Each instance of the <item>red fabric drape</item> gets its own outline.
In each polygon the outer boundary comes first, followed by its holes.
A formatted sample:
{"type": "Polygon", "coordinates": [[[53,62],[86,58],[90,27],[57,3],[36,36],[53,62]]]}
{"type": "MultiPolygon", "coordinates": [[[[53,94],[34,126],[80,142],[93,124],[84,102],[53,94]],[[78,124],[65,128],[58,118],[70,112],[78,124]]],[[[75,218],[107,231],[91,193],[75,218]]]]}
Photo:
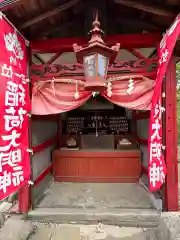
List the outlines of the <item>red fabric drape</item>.
{"type": "Polygon", "coordinates": [[[0,200],[1,200],[7,197],[11,194],[17,191],[29,182],[30,178],[30,158],[28,150],[29,146],[28,118],[28,114],[30,110],[29,87],[26,79],[30,76],[27,76],[28,60],[27,42],[17,31],[13,26],[9,24],[5,17],[1,13],[0,24],[0,47],[1,51],[0,58],[0,77],[1,75],[0,84],[0,200]]]}
{"type": "Polygon", "coordinates": [[[169,61],[171,58],[175,44],[180,33],[180,13],[171,26],[166,32],[166,33],[161,41],[159,48],[159,64],[154,92],[152,99],[152,104],[150,120],[149,137],[149,141],[148,148],[149,152],[148,165],[149,187],[152,192],[160,189],[165,181],[166,174],[167,172],[163,154],[162,149],[166,147],[163,145],[162,138],[163,132],[162,117],[162,113],[166,110],[162,106],[162,98],[161,96],[163,79],[166,73],[169,61]]]}
{"type": "Polygon", "coordinates": [[[153,91],[154,85],[154,81],[153,81],[149,79],[135,79],[131,85],[128,80],[122,80],[112,83],[112,94],[110,98],[109,96],[108,98],[107,91],[101,94],[110,101],[115,104],[121,106],[125,108],[140,110],[149,110],[151,107],[151,102],[153,91]]]}
{"type": "MultiPolygon", "coordinates": [[[[33,86],[32,107],[32,114],[43,115],[60,113],[74,109],[78,107],[87,101],[93,93],[84,91],[82,86],[78,86],[78,88],[76,84],[69,83],[65,83],[53,82],[53,84],[49,83],[41,83],[33,86]],[[79,93],[78,99],[75,98],[75,92],[79,93]]],[[[131,109],[144,110],[149,110],[151,107],[151,102],[153,91],[154,85],[154,81],[146,78],[147,79],[138,78],[140,79],[135,79],[130,83],[129,79],[125,80],[121,80],[112,82],[112,94],[109,98],[106,90],[100,94],[103,96],[113,103],[123,107],[131,109]]]]}
{"type": "Polygon", "coordinates": [[[76,91],[76,86],[75,84],[67,83],[55,83],[53,84],[47,83],[44,84],[38,87],[35,85],[33,86],[32,103],[32,114],[38,115],[42,115],[55,114],[64,112],[72,110],[78,107],[84,103],[90,98],[91,94],[91,93],[85,91],[84,92],[82,88],[78,89],[79,97],[77,100],[74,95],[76,91]]]}

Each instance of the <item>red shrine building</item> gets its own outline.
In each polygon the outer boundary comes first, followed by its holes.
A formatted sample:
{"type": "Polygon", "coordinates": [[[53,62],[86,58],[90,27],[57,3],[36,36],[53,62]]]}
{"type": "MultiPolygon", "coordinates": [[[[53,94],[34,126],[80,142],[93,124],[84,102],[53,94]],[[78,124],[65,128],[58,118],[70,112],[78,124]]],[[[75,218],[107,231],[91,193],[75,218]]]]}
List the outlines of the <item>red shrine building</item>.
{"type": "MultiPolygon", "coordinates": [[[[2,88],[0,99],[4,104],[1,110],[0,130],[2,138],[0,142],[0,196],[5,197],[15,192],[18,194],[18,204],[16,212],[28,214],[32,217],[48,208],[53,212],[60,211],[62,220],[68,218],[63,209],[70,209],[77,212],[79,207],[86,210],[93,209],[97,210],[98,206],[107,210],[114,203],[114,209],[143,209],[149,211],[175,211],[179,210],[178,201],[177,122],[176,111],[176,64],[179,60],[180,54],[179,42],[175,40],[172,54],[169,58],[169,50],[163,53],[164,58],[160,59],[160,50],[163,37],[179,13],[180,7],[177,0],[147,1],[114,0],[94,1],[87,0],[49,1],[6,0],[0,2],[1,18],[1,37],[0,41],[2,54],[0,62],[1,66],[2,88]],[[160,91],[161,132],[156,136],[161,142],[155,145],[151,142],[149,132],[155,91],[160,91]],[[161,72],[159,65],[168,59],[167,67],[161,84],[158,83],[158,76],[161,72]],[[149,156],[161,162],[159,168],[149,167],[149,156]],[[162,184],[153,191],[149,191],[150,187],[155,188],[158,181],[162,184]],[[148,144],[153,148],[149,155],[148,144]]],[[[173,31],[180,31],[178,19],[168,32],[169,37],[173,31]]],[[[152,126],[160,126],[160,122],[155,121],[152,126]]]]}

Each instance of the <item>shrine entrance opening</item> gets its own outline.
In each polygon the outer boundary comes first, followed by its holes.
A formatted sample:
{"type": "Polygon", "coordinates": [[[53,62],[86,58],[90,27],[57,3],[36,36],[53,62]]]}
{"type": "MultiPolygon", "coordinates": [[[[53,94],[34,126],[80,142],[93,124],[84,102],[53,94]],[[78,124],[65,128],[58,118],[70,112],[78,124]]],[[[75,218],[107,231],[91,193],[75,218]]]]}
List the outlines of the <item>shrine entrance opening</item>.
{"type": "MultiPolygon", "coordinates": [[[[83,82],[83,68],[78,64],[73,52],[61,54],[38,54],[48,62],[52,60],[56,64],[49,64],[39,65],[37,58],[32,66],[33,97],[32,102],[33,122],[34,148],[36,152],[33,157],[34,164],[33,171],[34,186],[32,187],[34,208],[30,215],[38,217],[39,212],[47,208],[55,208],[59,209],[71,207],[76,208],[80,205],[89,208],[99,209],[108,191],[110,196],[103,204],[107,211],[111,203],[116,208],[125,208],[125,204],[130,209],[148,209],[148,214],[163,208],[164,193],[160,190],[156,195],[148,193],[148,135],[150,111],[150,107],[157,67],[156,53],[150,59],[146,57],[152,55],[154,48],[136,49],[144,58],[140,59],[131,52],[123,49],[119,50],[114,65],[110,65],[108,79],[112,79],[111,84],[102,92],[86,92],[82,86],[83,82]],[[54,181],[47,191],[47,183],[51,183],[53,177],[54,181]],[[41,158],[44,163],[44,167],[38,165],[41,158]],[[44,141],[40,148],[35,146],[44,141]],[[65,197],[63,192],[69,192],[65,197]]],[[[50,217],[54,219],[54,214],[50,217]]],[[[143,211],[138,214],[143,214],[143,211]]]]}
{"type": "MultiPolygon", "coordinates": [[[[127,224],[126,219],[123,218],[123,214],[129,209],[131,218],[135,210],[140,218],[145,212],[144,221],[149,222],[148,215],[157,218],[159,213],[157,208],[162,208],[162,204],[158,205],[157,199],[148,193],[146,168],[147,164],[147,147],[148,125],[149,111],[139,111],[139,112],[118,106],[105,99],[99,94],[94,94],[88,101],[78,108],[61,114],[56,116],[58,120],[58,146],[51,147],[52,153],[52,172],[43,180],[44,184],[38,182],[33,188],[34,204],[34,210],[29,212],[29,217],[33,219],[52,220],[59,217],[63,220],[65,216],[67,221],[72,221],[73,214],[77,221],[80,221],[79,214],[83,214],[85,222],[90,220],[94,221],[96,217],[88,216],[96,212],[99,218],[99,211],[112,213],[118,209],[122,210],[118,221],[124,221],[125,226],[127,224]],[[49,208],[49,213],[46,212],[49,208]],[[49,186],[47,189],[47,182],[49,186]]],[[[45,122],[42,118],[34,116],[33,125],[33,133],[34,139],[46,134],[53,129],[52,119],[45,122]]],[[[41,157],[48,159],[48,148],[43,153],[37,154],[37,161],[42,161],[41,157]]],[[[110,215],[107,215],[104,219],[101,215],[100,219],[110,222],[110,215]]],[[[135,223],[138,219],[131,220],[135,223]]]]}
{"type": "MultiPolygon", "coordinates": [[[[27,116],[29,120],[28,126],[31,146],[26,150],[27,160],[31,154],[31,181],[23,185],[19,192],[19,212],[27,214],[37,203],[42,195],[39,189],[48,196],[51,190],[46,191],[48,184],[52,182],[53,174],[57,181],[75,181],[79,172],[88,173],[89,169],[82,159],[88,156],[90,167],[93,160],[101,159],[106,161],[108,168],[101,169],[97,162],[93,170],[97,173],[104,172],[104,179],[112,168],[116,171],[115,163],[119,163],[116,158],[126,161],[130,157],[140,162],[139,167],[140,177],[130,179],[140,179],[147,187],[148,177],[147,162],[148,158],[147,153],[149,112],[151,108],[151,101],[157,75],[158,62],[166,62],[168,55],[167,51],[160,55],[160,43],[163,35],[170,26],[180,10],[176,0],[160,2],[153,1],[145,2],[117,0],[111,1],[107,0],[101,1],[81,0],[55,1],[36,0],[32,1],[0,1],[0,9],[8,18],[22,33],[28,41],[24,39],[23,46],[27,44],[29,67],[26,84],[30,78],[29,89],[29,95],[31,99],[32,111],[27,116]],[[87,147],[91,144],[95,147],[103,143],[101,134],[97,131],[98,137],[89,135],[74,137],[74,133],[69,137],[63,129],[63,122],[66,118],[68,123],[68,114],[91,99],[94,103],[96,91],[87,91],[87,77],[84,66],[75,53],[80,52],[89,45],[87,34],[90,29],[95,18],[97,10],[104,34],[103,38],[107,52],[111,49],[117,52],[116,58],[108,64],[107,58],[102,58],[104,51],[95,52],[96,60],[100,59],[102,68],[97,68],[102,74],[105,85],[101,84],[103,91],[98,91],[100,95],[116,106],[123,106],[127,122],[131,121],[134,128],[130,128],[131,132],[119,139],[119,134],[103,134],[116,149],[122,145],[130,145],[129,142],[138,146],[135,157],[129,155],[123,156],[127,151],[121,151],[110,153],[96,153],[96,158],[91,158],[92,154],[83,154],[78,150],[63,150],[63,155],[59,156],[60,148],[64,148],[67,143],[71,145],[79,141],[87,147]],[[68,174],[71,170],[76,171],[76,175],[71,174],[71,179],[68,174]],[[114,159],[114,164],[107,163],[110,158],[114,159]],[[73,158],[81,164],[72,164],[73,158]],[[67,112],[67,117],[62,117],[65,112],[67,112]],[[133,135],[133,139],[129,138],[128,134],[133,135]],[[58,162],[62,164],[59,169],[58,162]],[[69,166],[73,166],[72,170],[69,166]]],[[[167,170],[165,183],[157,193],[150,194],[151,198],[159,197],[164,210],[173,211],[178,210],[177,150],[176,146],[177,140],[176,107],[176,71],[175,64],[179,59],[179,45],[177,42],[173,56],[171,56],[163,83],[162,101],[166,110],[163,114],[163,143],[165,147],[162,152],[167,170]],[[176,148],[171,148],[173,142],[176,148]]],[[[129,174],[127,166],[120,174],[119,170],[123,168],[118,167],[116,174],[121,177],[113,183],[114,192],[122,186],[135,183],[126,183],[124,173],[129,174]]],[[[8,51],[16,54],[16,50],[22,52],[13,37],[14,26],[12,26],[13,31],[6,37],[8,51]],[[15,51],[9,43],[9,38],[17,46],[15,51]]],[[[96,118],[92,115],[91,124],[97,128],[97,121],[102,121],[102,117],[99,113],[96,118]]],[[[4,54],[11,67],[15,62],[10,55],[4,54]]],[[[177,22],[173,25],[168,34],[172,34],[179,22],[177,18],[177,22]]],[[[95,28],[96,38],[99,33],[99,24],[95,21],[95,28]]],[[[153,181],[157,178],[160,183],[160,179],[155,168],[153,181]]],[[[93,191],[100,192],[102,182],[98,181],[100,187],[93,191]]],[[[58,182],[56,186],[67,186],[68,184],[58,182]]],[[[19,72],[23,65],[19,64],[18,77],[23,77],[19,72]]],[[[72,193],[75,186],[71,186],[68,191],[72,193]]],[[[83,176],[79,178],[80,185],[84,180],[83,176]]],[[[132,193],[131,189],[136,189],[131,186],[127,192],[132,193]]],[[[3,34],[2,38],[3,48],[5,48],[3,34]]],[[[159,149],[155,148],[156,158],[159,149]]],[[[29,178],[29,166],[26,174],[29,178]]],[[[132,199],[132,195],[128,195],[128,199],[132,199]]],[[[165,40],[161,45],[166,46],[165,40]]],[[[110,192],[107,187],[104,191],[110,192]]],[[[116,118],[121,116],[111,115],[116,118]]],[[[22,58],[20,54],[18,62],[22,58]]],[[[56,188],[55,192],[61,191],[56,188]]]]}

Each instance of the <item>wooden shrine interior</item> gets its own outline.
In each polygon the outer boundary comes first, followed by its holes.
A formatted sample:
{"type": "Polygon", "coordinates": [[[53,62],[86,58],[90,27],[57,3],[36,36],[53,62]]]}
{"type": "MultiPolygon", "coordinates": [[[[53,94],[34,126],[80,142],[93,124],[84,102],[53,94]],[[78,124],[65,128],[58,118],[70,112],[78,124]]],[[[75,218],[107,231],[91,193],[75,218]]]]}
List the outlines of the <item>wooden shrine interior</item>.
{"type": "Polygon", "coordinates": [[[102,97],[98,96],[96,98],[92,98],[82,106],[77,109],[66,113],[64,118],[62,114],[63,121],[61,121],[62,131],[59,138],[59,144],[58,149],[53,152],[53,174],[56,181],[66,182],[64,181],[73,182],[138,182],[141,172],[141,154],[135,135],[135,125],[133,125],[132,120],[127,120],[125,109],[111,104],[102,97]],[[129,145],[118,146],[118,142],[125,138],[128,139],[132,143],[129,145]],[[74,146],[68,148],[67,141],[73,138],[76,142],[74,146]],[[100,103],[111,109],[102,109],[100,103]],[[88,102],[92,104],[90,110],[88,107],[88,102]],[[127,163],[129,163],[130,167],[127,167],[127,163]],[[96,108],[99,104],[99,109],[96,108]]]}
{"type": "MultiPolygon", "coordinates": [[[[30,41],[32,53],[32,69],[35,73],[33,77],[34,81],[43,80],[51,74],[55,66],[52,65],[55,60],[65,52],[72,52],[72,44],[76,43],[83,45],[87,43],[89,30],[94,19],[95,10],[98,10],[99,18],[105,37],[105,42],[110,45],[120,42],[122,48],[127,50],[137,57],[138,61],[125,61],[117,63],[116,70],[126,71],[138,73],[137,66],[141,66],[140,71],[145,75],[152,77],[156,75],[157,59],[157,47],[162,37],[162,34],[166,31],[180,11],[180,0],[153,0],[149,1],[137,0],[50,0],[6,0],[0,2],[0,9],[21,33],[30,41]],[[139,48],[152,48],[154,49],[146,58],[137,50],[139,48]],[[45,53],[54,53],[54,56],[46,61],[41,55],[45,53]],[[155,66],[154,71],[147,72],[148,67],[154,60],[155,66]]],[[[134,159],[134,176],[132,181],[137,181],[142,172],[147,174],[147,170],[140,164],[140,152],[134,151],[132,158],[132,152],[126,151],[126,155],[120,151],[119,153],[115,152],[110,153],[104,160],[104,154],[96,152],[93,160],[89,152],[88,161],[89,165],[94,164],[93,168],[95,172],[87,172],[93,176],[97,173],[98,165],[97,159],[106,162],[107,166],[110,164],[109,160],[113,158],[114,170],[118,169],[117,164],[117,158],[121,159],[122,165],[119,169],[118,174],[130,174],[132,177],[132,172],[127,173],[126,162],[128,158],[134,159]]],[[[174,122],[176,117],[174,107],[176,103],[175,94],[175,87],[172,77],[175,72],[171,74],[175,69],[174,61],[171,61],[167,78],[170,82],[167,82],[166,92],[167,96],[165,101],[167,105],[167,113],[165,118],[173,127],[169,130],[165,130],[168,135],[166,146],[169,150],[165,156],[169,165],[176,164],[176,154],[172,152],[171,145],[176,130],[174,122]]],[[[71,174],[77,174],[77,164],[73,164],[74,159],[84,164],[84,157],[88,157],[82,152],[65,152],[61,154],[59,150],[55,150],[53,158],[54,165],[59,165],[53,170],[57,180],[63,181],[58,178],[59,174],[65,174],[59,171],[66,167],[66,161],[69,160],[74,168],[71,174]],[[59,163],[58,158],[64,159],[64,162],[59,163]]],[[[177,189],[174,183],[175,168],[168,167],[167,184],[169,187],[165,186],[166,207],[170,210],[177,210],[177,189]]],[[[21,204],[21,212],[26,212],[29,207],[28,187],[21,190],[20,194],[21,204]]],[[[72,65],[64,65],[56,75],[65,74],[73,75],[78,74],[82,77],[82,67],[76,69],[72,71],[72,65]]],[[[54,115],[43,117],[43,122],[49,119],[56,121],[58,125],[58,136],[62,135],[62,129],[60,117],[54,115]]],[[[133,112],[134,126],[137,119],[144,119],[149,117],[149,112],[143,112],[141,113],[133,112]]],[[[178,39],[174,52],[175,60],[179,62],[180,52],[180,42],[178,39]]],[[[46,147],[58,140],[58,149],[61,144],[59,137],[55,137],[46,142],[42,148],[46,147]]],[[[147,145],[147,139],[142,139],[137,137],[135,128],[134,135],[136,142],[147,145]]],[[[103,174],[104,180],[110,181],[108,174],[112,174],[106,167],[103,174]]],[[[50,168],[44,172],[37,182],[41,180],[53,168],[50,168]]],[[[32,116],[33,120],[42,119],[40,116],[32,116]]],[[[114,66],[111,66],[110,70],[113,74],[115,70],[114,66]]],[[[33,149],[38,152],[42,146],[33,149]]],[[[79,181],[84,181],[84,178],[79,178],[79,181]]],[[[64,181],[69,180],[65,175],[64,181]]],[[[82,167],[87,170],[85,165],[82,167]]]]}

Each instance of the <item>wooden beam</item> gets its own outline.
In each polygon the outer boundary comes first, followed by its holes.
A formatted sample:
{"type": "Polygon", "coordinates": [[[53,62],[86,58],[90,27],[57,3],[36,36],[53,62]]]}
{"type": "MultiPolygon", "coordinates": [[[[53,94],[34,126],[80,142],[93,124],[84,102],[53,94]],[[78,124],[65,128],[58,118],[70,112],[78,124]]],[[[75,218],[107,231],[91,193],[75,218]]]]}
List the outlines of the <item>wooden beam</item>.
{"type": "Polygon", "coordinates": [[[135,19],[136,18],[126,16],[126,17],[119,16],[120,14],[119,12],[116,17],[112,17],[113,21],[118,23],[119,24],[124,24],[125,26],[133,28],[143,30],[141,31],[145,30],[151,32],[159,32],[162,28],[162,26],[157,25],[159,24],[153,24],[155,23],[148,22],[143,19],[143,20],[137,18],[135,19]]]}
{"type": "Polygon", "coordinates": [[[166,2],[170,5],[178,5],[179,7],[179,0],[166,0],[166,2]]]}
{"type": "Polygon", "coordinates": [[[44,170],[37,178],[34,182],[33,188],[34,187],[41,183],[44,178],[50,173],[52,172],[52,164],[44,170]]]}
{"type": "Polygon", "coordinates": [[[60,6],[55,8],[55,9],[48,11],[32,19],[27,21],[21,25],[20,24],[20,29],[24,29],[33,25],[41,21],[58,14],[63,11],[77,4],[80,0],[72,0],[60,6]]]}
{"type": "MultiPolygon", "coordinates": [[[[146,33],[144,34],[135,34],[115,35],[111,35],[106,37],[105,40],[106,44],[110,46],[119,43],[121,44],[121,48],[125,48],[125,49],[130,47],[133,48],[140,48],[153,47],[157,46],[160,41],[162,37],[160,33],[146,33]]],[[[86,38],[60,38],[58,39],[51,39],[35,41],[31,41],[33,54],[34,53],[46,53],[50,52],[52,53],[56,53],[60,51],[65,52],[69,52],[67,51],[73,52],[73,44],[76,43],[80,45],[84,45],[88,44],[88,39],[86,38]]]]}
{"type": "MultiPolygon", "coordinates": [[[[79,80],[84,79],[84,74],[83,65],[81,64],[50,64],[46,64],[44,65],[31,65],[31,81],[32,83],[38,81],[48,81],[53,79],[51,78],[57,78],[55,79],[64,78],[68,78],[77,79],[77,76],[79,80]]],[[[157,74],[157,69],[158,63],[157,59],[147,59],[149,60],[141,59],[136,59],[138,60],[131,61],[127,60],[121,61],[117,61],[113,64],[110,64],[108,68],[108,75],[109,77],[113,77],[115,75],[123,74],[124,76],[135,75],[145,76],[153,80],[154,81],[157,74]],[[148,70],[151,69],[150,71],[148,70]]],[[[140,114],[143,115],[144,117],[144,114],[140,114]]]]}
{"type": "Polygon", "coordinates": [[[144,145],[148,145],[148,139],[146,139],[136,136],[136,141],[141,144],[144,145]]]}
{"type": "Polygon", "coordinates": [[[165,106],[166,110],[165,112],[166,116],[165,115],[166,121],[166,142],[165,159],[167,168],[167,172],[165,188],[165,201],[166,209],[169,211],[178,211],[178,176],[178,168],[177,149],[178,145],[177,136],[177,120],[176,103],[177,105],[176,96],[176,65],[174,57],[173,56],[168,65],[165,82],[166,84],[166,102],[165,106]]]}
{"type": "Polygon", "coordinates": [[[129,48],[128,51],[130,52],[136,57],[140,59],[148,59],[146,57],[141,54],[141,53],[136,50],[132,48],[129,48]]]}
{"type": "Polygon", "coordinates": [[[154,57],[155,54],[156,56],[157,52],[157,47],[156,50],[155,48],[153,52],[152,50],[152,52],[148,57],[148,59],[150,59],[154,57]]]}
{"type": "Polygon", "coordinates": [[[34,54],[34,56],[37,60],[43,64],[45,64],[45,63],[41,57],[36,54],[34,54]]]}
{"type": "Polygon", "coordinates": [[[35,146],[31,149],[33,149],[33,155],[35,155],[35,154],[43,151],[51,146],[57,142],[57,136],[57,135],[50,138],[44,142],[39,144],[40,145],[35,146]]]}
{"type": "Polygon", "coordinates": [[[31,119],[33,120],[31,121],[50,121],[57,122],[58,115],[56,114],[52,115],[54,114],[49,114],[51,115],[32,115],[31,119]]]}
{"type": "Polygon", "coordinates": [[[60,53],[55,54],[52,58],[48,60],[46,64],[52,64],[55,60],[61,56],[62,52],[58,52],[60,53]]]}
{"type": "Polygon", "coordinates": [[[5,1],[0,1],[0,11],[4,12],[8,10],[14,8],[12,7],[16,7],[21,4],[25,2],[25,1],[29,1],[27,0],[3,0],[5,1]]]}
{"type": "Polygon", "coordinates": [[[141,167],[142,173],[148,176],[148,171],[147,167],[146,167],[141,164],[141,167]]]}
{"type": "Polygon", "coordinates": [[[31,39],[41,39],[45,37],[48,37],[48,35],[52,34],[57,31],[62,32],[67,30],[65,29],[73,25],[74,24],[78,24],[76,25],[80,24],[80,20],[79,22],[74,21],[70,21],[70,22],[63,23],[59,23],[59,24],[58,28],[57,26],[50,25],[52,26],[47,26],[43,28],[44,27],[39,28],[35,31],[33,31],[33,35],[32,35],[31,39]]]}
{"type": "Polygon", "coordinates": [[[144,119],[148,119],[150,116],[150,111],[144,111],[146,112],[134,113],[133,117],[133,121],[135,118],[137,120],[144,119]]]}
{"type": "Polygon", "coordinates": [[[141,10],[147,12],[166,17],[170,17],[172,18],[176,17],[177,14],[168,10],[161,8],[157,6],[148,5],[141,2],[134,1],[130,0],[114,0],[115,2],[116,3],[121,4],[125,6],[141,10]]]}

